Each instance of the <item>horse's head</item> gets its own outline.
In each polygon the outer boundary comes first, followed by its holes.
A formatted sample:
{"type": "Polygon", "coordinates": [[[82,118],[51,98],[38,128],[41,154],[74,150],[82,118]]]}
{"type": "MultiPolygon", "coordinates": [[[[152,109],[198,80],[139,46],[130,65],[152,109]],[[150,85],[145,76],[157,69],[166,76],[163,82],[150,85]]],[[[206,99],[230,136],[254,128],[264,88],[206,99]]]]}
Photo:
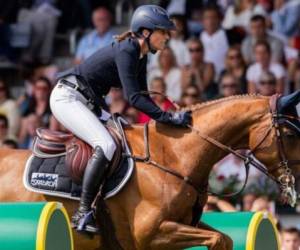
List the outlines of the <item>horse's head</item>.
{"type": "Polygon", "coordinates": [[[300,127],[299,116],[297,113],[296,106],[300,101],[300,90],[290,95],[279,98],[275,97],[275,96],[271,98],[270,103],[271,110],[270,114],[263,119],[257,126],[255,126],[250,134],[250,147],[257,159],[261,161],[267,168],[269,174],[279,183],[283,197],[290,205],[294,206],[297,199],[297,194],[295,190],[295,180],[294,176],[300,174],[300,127]]]}

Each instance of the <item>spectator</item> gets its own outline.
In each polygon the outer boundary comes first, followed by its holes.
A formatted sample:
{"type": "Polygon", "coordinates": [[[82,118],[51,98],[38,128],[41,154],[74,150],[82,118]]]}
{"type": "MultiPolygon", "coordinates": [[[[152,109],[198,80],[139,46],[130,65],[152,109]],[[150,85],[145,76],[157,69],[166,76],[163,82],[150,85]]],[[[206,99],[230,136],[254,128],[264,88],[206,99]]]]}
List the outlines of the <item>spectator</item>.
{"type": "Polygon", "coordinates": [[[190,63],[190,57],[185,41],[188,37],[187,21],[185,17],[186,16],[179,15],[175,15],[175,14],[171,16],[171,18],[176,26],[176,30],[171,31],[171,38],[169,42],[169,46],[173,51],[175,55],[178,66],[182,66],[187,65],[190,63]]]}
{"type": "Polygon", "coordinates": [[[276,217],[274,209],[274,202],[270,200],[268,196],[261,196],[257,198],[256,198],[252,205],[251,210],[253,212],[267,212],[271,214],[275,220],[277,225],[278,220],[277,222],[276,217]]]}
{"type": "Polygon", "coordinates": [[[284,46],[281,40],[267,32],[266,21],[265,17],[264,17],[260,15],[256,15],[251,18],[250,27],[250,33],[245,39],[242,43],[242,53],[245,60],[247,64],[253,63],[255,59],[254,57],[253,48],[258,41],[265,41],[269,43],[271,47],[272,55],[272,61],[278,62],[282,62],[284,58],[284,46]]]}
{"type": "Polygon", "coordinates": [[[225,64],[225,68],[221,73],[221,77],[225,74],[229,73],[233,75],[239,82],[241,85],[241,89],[242,93],[247,93],[247,84],[246,75],[247,67],[245,63],[239,46],[236,45],[229,48],[226,54],[225,64]]]}
{"type": "Polygon", "coordinates": [[[184,91],[182,95],[181,100],[180,102],[182,106],[188,106],[196,104],[201,102],[201,92],[197,85],[193,84],[191,84],[184,88],[184,91]]]}
{"type": "Polygon", "coordinates": [[[291,1],[283,0],[275,0],[274,3],[274,10],[271,15],[272,25],[273,23],[273,29],[274,31],[287,37],[292,37],[298,35],[299,35],[299,31],[300,27],[299,28],[300,16],[300,2],[297,0],[289,0],[291,1]]]}
{"type": "Polygon", "coordinates": [[[18,145],[16,141],[11,139],[6,139],[3,141],[2,148],[17,149],[18,147],[18,145]]]}
{"type": "Polygon", "coordinates": [[[289,227],[291,228],[283,229],[281,234],[282,246],[282,250],[299,250],[300,248],[300,233],[298,229],[294,227],[289,227]]]}
{"type": "Polygon", "coordinates": [[[251,209],[255,200],[256,200],[257,196],[253,193],[247,193],[242,196],[242,207],[243,211],[251,211],[251,209]]]}
{"type": "Polygon", "coordinates": [[[124,115],[125,119],[127,120],[129,124],[133,124],[137,123],[138,119],[138,110],[130,106],[125,110],[125,111],[123,115],[124,115]]]}
{"type": "Polygon", "coordinates": [[[203,29],[202,22],[202,9],[193,9],[191,13],[191,19],[189,19],[188,23],[188,27],[190,35],[192,36],[199,37],[200,34],[203,29]]]}
{"type": "Polygon", "coordinates": [[[110,113],[115,113],[124,114],[125,111],[128,106],[128,104],[124,98],[123,93],[121,89],[112,89],[109,94],[109,105],[110,113]]]}
{"type": "Polygon", "coordinates": [[[226,29],[231,29],[235,27],[242,27],[246,31],[249,27],[251,17],[256,14],[265,15],[266,15],[265,11],[261,5],[254,3],[257,1],[253,0],[241,0],[239,1],[234,1],[234,4],[228,7],[226,11],[225,16],[223,22],[223,28],[226,29]]]}
{"type": "MultiPolygon", "coordinates": [[[[156,78],[153,78],[150,84],[150,91],[151,91],[157,92],[162,94],[164,95],[154,94],[152,97],[153,101],[164,111],[167,111],[173,108],[174,108],[172,103],[169,100],[164,97],[166,90],[166,84],[163,79],[164,78],[158,77],[154,77],[156,78]]],[[[150,121],[150,117],[143,113],[139,112],[139,114],[137,120],[138,123],[145,123],[150,121]]]]}
{"type": "Polygon", "coordinates": [[[223,200],[215,196],[211,196],[211,194],[208,198],[207,202],[203,209],[206,212],[212,211],[225,212],[235,212],[236,210],[234,206],[227,201],[225,200],[223,200]]]}
{"type": "Polygon", "coordinates": [[[221,97],[228,97],[234,95],[241,94],[241,85],[237,78],[232,74],[230,73],[224,73],[220,81],[220,91],[221,97]]]}
{"type": "Polygon", "coordinates": [[[42,126],[42,121],[40,117],[33,113],[30,114],[22,120],[21,128],[18,140],[19,141],[19,145],[21,149],[27,149],[31,148],[34,138],[36,135],[36,129],[42,126]]]}
{"type": "Polygon", "coordinates": [[[218,77],[220,73],[224,68],[224,61],[226,53],[228,49],[228,42],[227,37],[225,31],[221,28],[220,24],[221,20],[221,15],[219,9],[215,6],[209,6],[204,9],[203,14],[203,21],[204,31],[200,35],[200,40],[202,41],[204,48],[204,58],[206,62],[210,62],[214,64],[215,71],[216,73],[215,77],[218,77]]]}
{"type": "Polygon", "coordinates": [[[41,0],[39,1],[26,1],[34,3],[30,6],[28,4],[27,8],[21,9],[18,15],[18,23],[30,24],[32,33],[31,38],[31,43],[29,48],[25,50],[23,56],[22,60],[26,63],[30,63],[39,62],[44,64],[48,64],[52,59],[54,38],[57,25],[58,19],[61,13],[54,5],[54,0],[41,0]]]}
{"type": "Polygon", "coordinates": [[[174,101],[179,101],[181,96],[182,91],[181,78],[181,71],[177,65],[176,59],[174,54],[171,48],[170,47],[166,47],[159,55],[159,68],[153,70],[149,72],[148,77],[148,83],[150,83],[154,77],[162,77],[164,80],[166,84],[166,94],[171,97],[174,101]]]}
{"type": "Polygon", "coordinates": [[[49,127],[50,120],[51,114],[49,103],[49,99],[51,88],[51,83],[47,78],[43,77],[41,77],[34,83],[33,88],[33,96],[29,98],[27,107],[22,115],[24,117],[29,116],[27,115],[33,114],[38,115],[36,116],[40,118],[41,125],[44,127],[49,127]]]}
{"type": "Polygon", "coordinates": [[[294,90],[300,89],[300,54],[299,54],[297,59],[290,62],[289,61],[287,71],[288,73],[288,77],[287,77],[290,83],[292,88],[291,87],[292,92],[294,90]]]}
{"type": "Polygon", "coordinates": [[[80,41],[76,52],[75,59],[75,63],[79,64],[81,62],[91,55],[99,49],[108,45],[113,41],[113,37],[114,33],[111,29],[112,15],[108,9],[104,7],[99,7],[93,11],[92,17],[92,21],[95,28],[93,31],[83,37],[80,41]]]}
{"type": "Polygon", "coordinates": [[[0,114],[0,145],[2,145],[5,139],[6,140],[8,137],[8,131],[9,123],[7,117],[4,115],[0,114]]]}
{"type": "Polygon", "coordinates": [[[27,66],[23,65],[21,73],[22,73],[22,81],[23,81],[20,93],[17,99],[17,104],[19,108],[20,113],[23,117],[27,111],[30,104],[30,102],[33,98],[34,90],[34,85],[37,80],[41,78],[45,78],[49,79],[47,75],[52,78],[52,79],[57,77],[55,76],[54,75],[56,70],[50,69],[53,67],[49,66],[44,67],[39,64],[34,64],[32,65],[28,64],[27,66]]]}
{"type": "Polygon", "coordinates": [[[11,138],[17,138],[17,135],[19,131],[20,125],[20,115],[19,110],[17,104],[14,100],[10,98],[9,90],[8,90],[7,86],[3,80],[0,80],[0,113],[5,114],[8,120],[9,127],[8,128],[8,137],[11,138]]]}
{"type": "Polygon", "coordinates": [[[255,56],[256,62],[249,67],[247,71],[246,76],[248,83],[248,93],[257,93],[259,81],[263,72],[271,72],[275,75],[276,81],[276,93],[283,93],[285,88],[284,83],[286,73],[284,68],[281,64],[271,61],[271,49],[269,44],[265,41],[259,41],[255,46],[254,50],[255,52],[255,56]]]}
{"type": "Polygon", "coordinates": [[[273,73],[269,72],[263,72],[260,79],[258,86],[258,93],[265,96],[271,96],[275,94],[276,94],[276,79],[273,73]]]}
{"type": "Polygon", "coordinates": [[[214,73],[215,73],[213,64],[204,61],[204,50],[202,42],[196,38],[190,38],[187,43],[191,59],[191,65],[187,66],[182,69],[182,84],[183,88],[190,85],[190,84],[194,84],[198,87],[205,99],[210,99],[214,97],[217,93],[217,89],[215,88],[214,79],[214,73]]]}

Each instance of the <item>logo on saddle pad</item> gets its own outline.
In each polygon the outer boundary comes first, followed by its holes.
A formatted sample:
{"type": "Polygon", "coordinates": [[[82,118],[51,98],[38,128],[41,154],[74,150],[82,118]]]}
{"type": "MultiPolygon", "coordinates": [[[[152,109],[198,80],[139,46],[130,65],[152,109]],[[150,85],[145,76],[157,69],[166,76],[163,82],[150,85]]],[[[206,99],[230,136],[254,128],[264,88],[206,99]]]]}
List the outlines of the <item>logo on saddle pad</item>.
{"type": "Polygon", "coordinates": [[[57,186],[58,178],[58,174],[39,173],[38,173],[32,173],[31,181],[31,185],[34,186],[41,186],[51,188],[56,188],[57,186]]]}

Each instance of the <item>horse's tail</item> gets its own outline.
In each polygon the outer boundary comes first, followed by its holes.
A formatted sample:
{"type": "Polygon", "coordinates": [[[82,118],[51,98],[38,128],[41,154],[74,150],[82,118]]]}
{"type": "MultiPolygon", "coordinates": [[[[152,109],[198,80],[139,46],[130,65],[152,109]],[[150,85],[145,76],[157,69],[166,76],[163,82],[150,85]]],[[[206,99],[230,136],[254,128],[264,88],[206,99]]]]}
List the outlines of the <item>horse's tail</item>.
{"type": "Polygon", "coordinates": [[[124,250],[120,244],[117,238],[113,222],[111,218],[109,209],[106,205],[101,195],[98,195],[96,199],[96,204],[95,202],[96,210],[96,221],[100,228],[101,245],[101,249],[108,250],[124,250]]]}

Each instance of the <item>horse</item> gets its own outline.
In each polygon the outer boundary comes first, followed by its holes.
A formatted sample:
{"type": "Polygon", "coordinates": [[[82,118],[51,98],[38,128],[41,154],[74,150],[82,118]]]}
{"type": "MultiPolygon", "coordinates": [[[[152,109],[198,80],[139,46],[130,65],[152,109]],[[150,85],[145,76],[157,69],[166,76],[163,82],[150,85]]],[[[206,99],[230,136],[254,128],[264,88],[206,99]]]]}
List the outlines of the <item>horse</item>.
{"type": "MultiPolygon", "coordinates": [[[[160,249],[158,250],[181,249],[196,246],[206,246],[211,250],[232,250],[232,240],[225,234],[216,230],[200,221],[196,226],[191,226],[195,217],[195,207],[203,208],[207,200],[207,185],[210,172],[214,164],[227,155],[228,151],[219,149],[223,145],[232,150],[243,149],[250,149],[255,157],[266,166],[269,176],[277,180],[287,201],[294,206],[296,198],[296,193],[292,174],[298,174],[300,165],[298,161],[291,167],[288,160],[296,158],[299,154],[300,142],[297,130],[284,121],[294,124],[290,110],[300,101],[300,91],[290,96],[280,98],[276,105],[270,103],[270,98],[257,95],[242,95],[225,98],[194,105],[184,109],[191,111],[192,119],[192,126],[185,128],[173,127],[152,121],[148,126],[148,147],[152,161],[137,162],[132,176],[124,188],[115,196],[104,201],[109,210],[115,233],[120,249],[133,250],[160,249]]],[[[0,149],[0,184],[1,188],[0,197],[0,202],[13,202],[58,201],[63,203],[69,214],[73,214],[78,205],[75,201],[33,193],[26,190],[22,183],[22,179],[25,163],[31,154],[31,150],[18,150],[0,149]]],[[[144,139],[144,127],[140,125],[131,125],[124,130],[134,156],[144,156],[147,146],[144,139]]],[[[100,249],[107,249],[100,237],[90,238],[74,232],[75,249],[97,249],[100,244],[100,249]]]]}

